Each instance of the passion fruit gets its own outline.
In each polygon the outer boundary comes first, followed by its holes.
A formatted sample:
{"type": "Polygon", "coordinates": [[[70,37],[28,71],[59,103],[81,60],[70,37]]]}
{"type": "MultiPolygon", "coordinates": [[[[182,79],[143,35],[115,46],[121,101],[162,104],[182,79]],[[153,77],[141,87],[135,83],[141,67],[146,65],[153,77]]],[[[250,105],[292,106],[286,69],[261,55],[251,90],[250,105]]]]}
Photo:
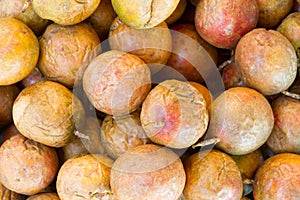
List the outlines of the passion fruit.
{"type": "Polygon", "coordinates": [[[173,12],[165,21],[168,25],[173,24],[180,19],[184,12],[187,5],[187,1],[189,0],[180,0],[179,3],[176,8],[173,12]]]}
{"type": "Polygon", "coordinates": [[[25,9],[28,5],[28,1],[26,0],[1,0],[0,3],[0,18],[7,18],[5,17],[11,18],[15,17],[25,9]]]}
{"type": "Polygon", "coordinates": [[[43,194],[38,194],[31,196],[25,200],[60,200],[57,194],[55,193],[41,193],[43,194]]]}
{"type": "Polygon", "coordinates": [[[24,200],[25,196],[24,198],[24,195],[19,194],[8,189],[0,183],[0,199],[3,200],[24,200]]]}
{"type": "Polygon", "coordinates": [[[15,100],[19,93],[19,90],[17,86],[15,85],[10,85],[6,86],[0,86],[0,127],[3,127],[9,124],[13,121],[12,116],[12,114],[13,104],[15,100]]]}

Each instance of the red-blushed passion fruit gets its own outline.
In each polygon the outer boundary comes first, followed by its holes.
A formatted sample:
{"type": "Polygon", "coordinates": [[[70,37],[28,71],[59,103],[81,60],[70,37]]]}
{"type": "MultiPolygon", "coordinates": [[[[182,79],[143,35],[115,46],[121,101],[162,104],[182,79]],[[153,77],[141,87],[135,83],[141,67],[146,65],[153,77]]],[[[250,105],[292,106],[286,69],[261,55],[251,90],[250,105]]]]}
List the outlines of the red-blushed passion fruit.
{"type": "Polygon", "coordinates": [[[112,4],[115,11],[120,18],[127,24],[132,27],[140,29],[151,28],[161,23],[167,19],[173,12],[176,8],[179,3],[179,0],[158,0],[154,1],[144,0],[112,0],[112,4]]]}
{"type": "Polygon", "coordinates": [[[9,124],[13,121],[12,117],[12,113],[13,105],[14,102],[19,93],[19,90],[17,86],[13,85],[10,85],[6,86],[0,86],[0,127],[3,127],[9,124]]]}
{"type": "Polygon", "coordinates": [[[13,84],[21,80],[27,76],[34,68],[38,60],[39,52],[39,46],[37,38],[30,28],[23,23],[19,20],[12,18],[0,18],[0,61],[0,86],[13,84]]]}
{"type": "Polygon", "coordinates": [[[213,150],[209,152],[207,151],[201,151],[190,156],[185,163],[185,167],[186,173],[187,178],[185,187],[183,193],[186,199],[187,200],[205,199],[232,200],[240,200],[242,196],[243,190],[243,186],[241,174],[237,165],[233,159],[227,154],[217,150],[213,150]]]}
{"type": "Polygon", "coordinates": [[[168,25],[173,24],[178,20],[180,19],[184,12],[187,4],[187,0],[180,0],[179,3],[176,8],[173,12],[165,21],[168,25]]]}
{"type": "Polygon", "coordinates": [[[65,26],[54,24],[49,25],[39,41],[40,45],[40,55],[37,67],[38,67],[45,77],[49,80],[53,80],[61,83],[70,88],[74,87],[75,81],[79,81],[82,78],[79,71],[84,69],[94,57],[100,53],[101,51],[100,41],[97,34],[92,27],[85,23],[82,23],[70,26],[65,26]]]}
{"type": "Polygon", "coordinates": [[[254,188],[253,193],[254,199],[291,199],[295,200],[299,198],[300,194],[300,156],[296,154],[288,153],[283,153],[274,156],[266,160],[263,164],[258,170],[255,176],[254,188]]]}
{"type": "Polygon", "coordinates": [[[25,136],[31,139],[46,145],[54,147],[60,147],[66,145],[74,139],[75,135],[74,136],[75,124],[79,127],[81,126],[83,120],[81,120],[84,116],[84,111],[81,102],[65,87],[61,84],[50,81],[42,81],[34,84],[22,90],[15,101],[13,107],[13,121],[19,131],[25,136]]]}
{"type": "Polygon", "coordinates": [[[128,52],[137,56],[143,60],[149,67],[152,73],[153,74],[160,70],[162,65],[155,65],[158,64],[166,64],[170,56],[170,52],[172,51],[172,37],[167,25],[165,21],[152,28],[144,29],[136,29],[127,25],[118,17],[113,21],[110,29],[109,36],[109,42],[111,49],[121,51],[128,52]]]}
{"type": "Polygon", "coordinates": [[[10,138],[3,143],[0,148],[0,180],[3,185],[7,188],[18,193],[26,195],[32,195],[37,193],[46,188],[54,179],[58,170],[58,160],[57,155],[55,149],[52,148],[34,141],[30,140],[19,134],[10,138]]]}
{"type": "Polygon", "coordinates": [[[173,148],[188,148],[199,140],[199,138],[203,136],[207,128],[209,119],[208,112],[206,105],[206,102],[202,94],[198,92],[198,90],[188,83],[176,80],[167,80],[162,82],[152,89],[146,98],[142,105],[141,115],[140,117],[143,128],[152,142],[173,148]]]}
{"type": "MultiPolygon", "coordinates": [[[[208,43],[199,36],[196,30],[194,25],[190,24],[179,24],[172,27],[172,33],[171,31],[172,37],[172,52],[170,57],[166,65],[173,68],[178,72],[184,76],[187,80],[192,81],[202,82],[203,79],[198,69],[197,69],[187,60],[185,58],[193,57],[197,58],[197,61],[201,67],[206,68],[205,60],[210,58],[206,58],[206,54],[199,56],[199,48],[203,47],[207,52],[213,61],[216,63],[218,59],[217,49],[208,43]],[[190,39],[193,39],[198,46],[190,45],[190,39]],[[182,35],[183,33],[187,38],[182,35]]],[[[203,54],[201,50],[201,54],[203,54]]]]}
{"type": "Polygon", "coordinates": [[[101,129],[101,141],[105,149],[105,151],[111,158],[115,159],[130,149],[140,145],[143,145],[150,142],[148,138],[141,125],[140,118],[140,112],[136,111],[128,115],[119,117],[115,117],[107,115],[104,120],[101,129]]]}
{"type": "Polygon", "coordinates": [[[300,56],[300,12],[296,12],[290,14],[285,18],[284,19],[279,26],[278,25],[277,31],[281,33],[287,38],[289,39],[289,40],[292,44],[293,45],[298,57],[300,56]]]}
{"type": "Polygon", "coordinates": [[[273,130],[267,142],[268,147],[275,153],[300,153],[300,120],[299,116],[300,110],[300,101],[286,96],[281,96],[272,102],[272,107],[275,121],[273,130]]]}
{"type": "Polygon", "coordinates": [[[73,25],[81,22],[86,19],[95,11],[99,4],[101,0],[54,0],[50,1],[46,0],[32,0],[32,5],[35,12],[42,18],[51,20],[58,24],[65,25],[73,25]]]}
{"type": "Polygon", "coordinates": [[[281,22],[281,20],[285,18],[291,10],[293,5],[293,0],[256,0],[258,5],[259,10],[258,27],[266,28],[267,29],[273,28],[281,22]]]}
{"type": "Polygon", "coordinates": [[[25,198],[25,196],[12,191],[8,189],[0,183],[0,199],[3,200],[24,200],[25,198]]]}
{"type": "Polygon", "coordinates": [[[124,200],[132,199],[147,200],[157,200],[161,199],[168,200],[174,200],[179,198],[184,188],[186,177],[182,162],[176,154],[167,148],[151,144],[138,146],[128,151],[117,158],[112,167],[111,174],[111,178],[110,182],[112,191],[114,195],[115,199],[124,200]]]}
{"type": "Polygon", "coordinates": [[[271,30],[267,30],[262,28],[258,28],[251,31],[241,38],[241,39],[237,45],[235,53],[235,62],[241,78],[246,85],[255,89],[266,95],[271,95],[279,93],[287,89],[292,84],[296,77],[297,71],[297,57],[294,48],[287,38],[277,31],[271,30]]]}
{"type": "Polygon", "coordinates": [[[195,18],[195,25],[197,30],[201,37],[211,44],[219,48],[234,48],[241,37],[254,28],[255,28],[258,21],[258,8],[256,0],[202,0],[197,4],[195,18]]]}
{"type": "Polygon", "coordinates": [[[93,106],[98,110],[107,114],[118,116],[128,114],[136,110],[141,104],[150,90],[151,88],[151,74],[150,70],[143,60],[132,54],[114,50],[112,50],[101,54],[92,61],[84,72],[83,81],[83,87],[86,94],[93,106]]]}
{"type": "Polygon", "coordinates": [[[224,91],[221,95],[216,98],[211,105],[209,110],[210,118],[210,125],[207,133],[209,138],[217,137],[221,141],[215,145],[217,147],[228,153],[235,155],[240,155],[247,154],[257,149],[265,143],[271,133],[274,123],[274,119],[271,106],[265,97],[255,90],[244,87],[235,87],[224,91]]]}
{"type": "Polygon", "coordinates": [[[222,73],[222,78],[224,85],[225,89],[228,89],[233,87],[242,86],[244,85],[243,81],[241,79],[240,74],[237,68],[235,63],[233,62],[225,66],[222,70],[221,75],[222,73]]]}
{"type": "Polygon", "coordinates": [[[0,1],[0,18],[6,18],[6,17],[10,18],[15,17],[20,13],[29,5],[26,4],[28,4],[27,0],[4,0],[0,1]]]}
{"type": "Polygon", "coordinates": [[[88,154],[71,158],[64,163],[60,169],[58,173],[57,180],[56,184],[57,192],[61,200],[65,200],[94,199],[103,199],[107,198],[112,195],[110,187],[110,178],[111,168],[113,161],[106,157],[99,154],[88,154]]]}
{"type": "Polygon", "coordinates": [[[31,196],[25,200],[60,200],[57,194],[55,193],[41,193],[43,194],[38,194],[31,196]]]}

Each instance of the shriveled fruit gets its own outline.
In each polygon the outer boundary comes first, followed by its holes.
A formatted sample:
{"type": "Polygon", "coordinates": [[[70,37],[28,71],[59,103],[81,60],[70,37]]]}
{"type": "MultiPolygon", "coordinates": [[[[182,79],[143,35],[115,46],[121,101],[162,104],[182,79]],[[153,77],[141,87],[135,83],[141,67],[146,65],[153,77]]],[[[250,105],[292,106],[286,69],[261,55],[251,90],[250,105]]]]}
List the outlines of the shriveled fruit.
{"type": "Polygon", "coordinates": [[[210,113],[210,125],[208,131],[208,137],[212,138],[216,137],[222,140],[215,145],[229,154],[240,155],[247,154],[257,149],[265,143],[271,133],[274,123],[274,119],[272,109],[269,103],[262,94],[252,89],[244,87],[235,87],[224,91],[221,95],[216,98],[211,105],[209,115],[210,113]]]}
{"type": "Polygon", "coordinates": [[[281,96],[272,102],[272,106],[275,120],[274,127],[270,136],[267,142],[267,144],[271,150],[275,153],[281,153],[285,152],[294,153],[300,153],[300,125],[299,127],[300,121],[299,115],[300,111],[300,100],[293,99],[289,97],[285,96],[281,96]]]}
{"type": "Polygon", "coordinates": [[[128,52],[137,56],[143,60],[150,68],[153,74],[160,70],[160,65],[154,65],[157,64],[166,64],[169,58],[170,54],[172,50],[172,39],[171,34],[166,23],[163,22],[152,28],[146,29],[136,29],[127,25],[118,17],[113,21],[110,29],[109,36],[109,42],[111,49],[121,51],[128,52]]]}
{"type": "Polygon", "coordinates": [[[188,61],[192,57],[197,60],[197,62],[200,67],[205,69],[206,65],[206,59],[212,59],[216,63],[218,59],[218,54],[216,48],[211,45],[201,38],[198,34],[196,30],[194,25],[190,24],[179,24],[172,27],[172,53],[166,65],[174,68],[178,72],[184,76],[187,80],[191,81],[195,81],[202,82],[204,78],[200,75],[201,71],[199,70],[188,61]],[[200,48],[202,47],[207,53],[204,53],[200,48]],[[195,44],[191,44],[192,40],[194,40],[195,44]],[[208,52],[210,58],[206,56],[208,52]]]}
{"type": "Polygon", "coordinates": [[[17,135],[4,142],[0,148],[0,180],[3,185],[9,189],[18,193],[26,195],[32,195],[37,193],[46,188],[54,179],[58,169],[58,160],[57,155],[55,149],[39,143],[28,139],[21,135],[17,135]]]}
{"type": "Polygon", "coordinates": [[[300,194],[300,176],[299,178],[300,170],[300,156],[296,154],[288,153],[283,153],[274,156],[266,160],[262,166],[258,170],[255,176],[255,180],[253,193],[254,199],[290,199],[295,200],[299,198],[300,194]]]}
{"type": "Polygon", "coordinates": [[[184,12],[187,4],[187,0],[180,0],[179,3],[176,8],[173,12],[165,21],[168,25],[175,23],[176,21],[180,19],[184,12]]]}
{"type": "Polygon", "coordinates": [[[37,194],[33,196],[31,196],[25,200],[60,200],[57,194],[55,193],[43,193],[41,194],[37,194]]]}
{"type": "Polygon", "coordinates": [[[58,24],[65,25],[73,25],[81,22],[86,19],[95,11],[99,4],[101,0],[78,0],[72,1],[74,0],[54,0],[50,1],[46,0],[32,0],[32,5],[35,12],[42,18],[51,20],[58,24]]]}
{"type": "Polygon", "coordinates": [[[277,31],[272,30],[268,30],[261,28],[257,28],[243,36],[237,45],[235,55],[235,61],[238,70],[241,76],[242,81],[248,86],[256,89],[265,95],[271,95],[279,93],[287,89],[292,84],[296,77],[297,69],[297,57],[293,47],[289,40],[277,31]]]}
{"type": "Polygon", "coordinates": [[[8,189],[0,183],[0,199],[3,200],[24,200],[25,197],[22,195],[12,191],[8,189]]]}
{"type": "Polygon", "coordinates": [[[169,149],[157,145],[149,144],[137,146],[119,157],[113,164],[111,172],[111,188],[115,198],[121,200],[135,199],[144,200],[158,200],[162,199],[167,200],[173,200],[179,198],[184,188],[186,178],[184,169],[182,163],[177,155],[169,149]]]}
{"type": "Polygon", "coordinates": [[[289,13],[292,8],[293,4],[293,0],[256,0],[258,5],[259,11],[258,27],[268,28],[266,29],[272,28],[279,24],[281,20],[285,18],[285,16],[289,13]]]}
{"type": "Polygon", "coordinates": [[[45,81],[43,82],[39,82],[23,89],[18,96],[13,106],[13,120],[18,130],[25,136],[31,139],[49,146],[60,147],[65,145],[74,139],[74,133],[75,125],[80,127],[82,121],[80,120],[84,115],[84,111],[81,102],[64,86],[58,83],[50,81],[45,81]]]}
{"type": "Polygon", "coordinates": [[[136,111],[128,115],[119,117],[115,117],[108,115],[104,119],[101,130],[101,140],[107,154],[114,159],[115,159],[130,149],[140,145],[143,145],[149,142],[149,140],[146,135],[141,125],[139,114],[140,113],[136,111]]]}
{"type": "Polygon", "coordinates": [[[0,127],[6,126],[7,125],[11,123],[13,119],[12,118],[12,114],[13,104],[16,98],[19,93],[19,90],[17,86],[13,85],[9,85],[7,86],[0,86],[0,127]]]}
{"type": "Polygon", "coordinates": [[[256,0],[202,0],[197,5],[195,17],[195,25],[197,30],[201,37],[211,44],[219,48],[234,48],[240,38],[256,26],[258,19],[258,8],[256,0]]]}
{"type": "Polygon", "coordinates": [[[300,12],[294,12],[296,13],[292,13],[285,18],[284,19],[279,26],[278,25],[277,31],[281,33],[286,37],[287,37],[294,47],[295,50],[299,58],[300,54],[300,12]]]}
{"type": "Polygon", "coordinates": [[[243,190],[243,185],[241,175],[238,167],[232,158],[228,155],[220,151],[216,150],[209,151],[201,151],[190,156],[186,162],[185,167],[187,179],[185,187],[183,193],[186,199],[187,200],[205,199],[218,200],[240,200],[242,196],[243,190]]]}
{"type": "Polygon", "coordinates": [[[28,3],[27,0],[1,0],[0,3],[0,18],[10,17],[9,18],[15,17],[20,13],[21,13],[24,8],[29,5],[25,5],[28,3]]]}
{"type": "Polygon", "coordinates": [[[155,143],[174,148],[187,148],[197,142],[199,138],[203,136],[207,128],[209,119],[206,102],[202,94],[195,88],[188,83],[175,80],[168,80],[161,83],[151,90],[143,103],[141,113],[141,123],[148,137],[155,143]]]}
{"type": "Polygon", "coordinates": [[[43,74],[47,79],[57,81],[61,83],[70,88],[74,87],[75,80],[77,81],[81,80],[80,71],[84,69],[88,65],[90,61],[100,53],[101,49],[100,45],[100,41],[97,34],[92,27],[84,23],[74,25],[70,26],[64,26],[56,24],[52,24],[48,26],[45,32],[40,40],[40,56],[39,61],[37,66],[43,74]]]}
{"type": "Polygon", "coordinates": [[[151,87],[151,83],[150,70],[144,62],[144,61],[136,56],[129,53],[113,50],[101,54],[92,61],[84,72],[83,81],[83,88],[93,106],[98,110],[110,115],[116,115],[114,116],[129,114],[137,109],[145,98],[151,87]]]}
{"type": "Polygon", "coordinates": [[[100,199],[111,196],[110,185],[110,178],[111,168],[113,161],[106,157],[99,154],[88,154],[83,156],[74,157],[68,160],[63,164],[58,173],[56,185],[57,191],[59,196],[61,200],[69,200],[100,199]]]}
{"type": "Polygon", "coordinates": [[[114,9],[120,18],[127,24],[135,28],[151,28],[159,24],[169,17],[173,12],[176,8],[179,3],[179,0],[160,0],[156,1],[144,0],[112,0],[112,4],[114,9]]]}
{"type": "Polygon", "coordinates": [[[0,61],[1,59],[0,68],[0,85],[10,85],[15,83],[21,80],[27,76],[34,68],[38,60],[39,52],[39,46],[37,38],[33,32],[22,22],[16,19],[12,18],[0,18],[0,61]]]}

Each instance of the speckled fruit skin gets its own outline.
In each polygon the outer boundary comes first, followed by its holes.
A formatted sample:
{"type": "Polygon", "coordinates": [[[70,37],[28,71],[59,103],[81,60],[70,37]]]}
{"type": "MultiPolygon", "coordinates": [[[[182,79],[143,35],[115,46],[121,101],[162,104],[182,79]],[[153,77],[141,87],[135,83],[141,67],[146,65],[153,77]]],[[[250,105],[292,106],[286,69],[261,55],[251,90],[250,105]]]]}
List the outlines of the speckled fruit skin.
{"type": "Polygon", "coordinates": [[[243,191],[243,187],[242,178],[238,167],[232,158],[228,155],[220,151],[216,150],[209,151],[203,151],[196,153],[189,157],[185,163],[185,167],[187,179],[185,187],[183,193],[186,199],[187,200],[205,199],[208,200],[240,200],[242,196],[243,191]]]}
{"type": "Polygon", "coordinates": [[[0,86],[0,127],[5,126],[12,122],[13,121],[12,117],[12,113],[13,105],[14,102],[19,93],[19,90],[17,86],[15,85],[10,85],[6,86],[0,86]]]}
{"type": "Polygon", "coordinates": [[[42,18],[51,20],[58,24],[63,25],[73,25],[81,22],[86,19],[95,11],[99,4],[101,0],[73,0],[75,1],[69,0],[54,0],[50,1],[46,0],[32,0],[32,5],[35,12],[42,18]]]}
{"type": "Polygon", "coordinates": [[[60,200],[57,194],[55,193],[41,193],[43,194],[38,194],[31,196],[25,200],[60,200]]]}
{"type": "Polygon", "coordinates": [[[204,134],[207,128],[209,119],[208,112],[206,105],[206,102],[202,94],[200,94],[196,88],[185,82],[174,80],[167,80],[162,82],[153,89],[149,93],[142,105],[141,116],[141,122],[144,130],[152,142],[173,148],[187,148],[197,142],[204,134]]]}
{"type": "Polygon", "coordinates": [[[24,23],[19,20],[12,18],[0,18],[0,61],[1,59],[0,68],[0,86],[13,84],[21,80],[27,76],[34,68],[38,60],[39,52],[39,47],[38,40],[34,33],[24,23]]]}
{"type": "Polygon", "coordinates": [[[58,160],[57,155],[55,149],[52,148],[34,141],[30,140],[19,134],[5,141],[2,145],[0,149],[0,180],[3,185],[9,189],[18,193],[26,195],[32,195],[37,193],[46,188],[54,179],[56,175],[58,168],[58,160]]]}
{"type": "Polygon", "coordinates": [[[167,148],[152,144],[147,144],[145,145],[137,146],[119,157],[113,164],[111,172],[111,179],[110,183],[115,199],[122,200],[129,200],[133,199],[146,200],[174,200],[179,198],[184,188],[186,177],[182,162],[176,154],[167,148]]]}
{"type": "Polygon", "coordinates": [[[258,8],[256,0],[202,0],[197,4],[195,18],[195,25],[197,30],[201,37],[205,39],[206,41],[219,48],[234,48],[240,38],[245,34],[251,30],[256,26],[258,19],[258,8]]]}
{"type": "Polygon", "coordinates": [[[242,155],[247,154],[257,149],[265,143],[271,133],[274,123],[274,119],[272,109],[269,103],[262,94],[252,89],[244,87],[235,87],[229,89],[224,92],[213,101],[209,110],[210,118],[210,125],[208,131],[208,137],[218,137],[221,141],[215,145],[216,147],[221,149],[228,153],[235,155],[242,155]]]}
{"type": "Polygon", "coordinates": [[[3,200],[24,200],[25,197],[22,195],[12,191],[8,189],[4,186],[1,183],[0,185],[0,199],[3,200]]]}
{"type": "Polygon", "coordinates": [[[253,195],[255,200],[259,200],[262,199],[266,200],[283,199],[295,200],[299,199],[300,193],[300,156],[296,154],[288,153],[283,153],[274,156],[266,160],[262,166],[258,170],[255,176],[253,195]]]}
{"type": "Polygon", "coordinates": [[[281,20],[285,18],[288,13],[289,13],[293,6],[293,0],[256,0],[258,5],[259,10],[258,27],[260,27],[268,29],[273,28],[280,23],[281,20]]]}
{"type": "Polygon", "coordinates": [[[117,14],[127,25],[140,29],[151,28],[159,24],[167,19],[173,12],[176,8],[179,3],[179,0],[122,0],[112,0],[112,4],[114,9],[117,14]]]}
{"type": "Polygon", "coordinates": [[[294,48],[287,38],[285,37],[277,31],[271,30],[267,30],[262,28],[258,28],[251,31],[244,36],[242,38],[237,45],[235,53],[235,60],[241,79],[246,85],[259,91],[265,95],[271,95],[279,93],[287,89],[292,84],[296,77],[297,69],[297,57],[294,48]]]}
{"type": "Polygon", "coordinates": [[[100,41],[97,34],[92,27],[85,23],[80,23],[75,25],[69,26],[65,26],[54,24],[49,25],[39,41],[40,45],[40,55],[39,60],[37,66],[43,74],[48,80],[53,80],[59,82],[70,88],[74,87],[75,81],[80,81],[82,77],[81,76],[80,71],[83,71],[92,59],[98,55],[101,51],[100,41]]]}
{"type": "Polygon", "coordinates": [[[65,145],[74,139],[75,122],[79,128],[83,120],[79,120],[84,116],[84,111],[81,102],[64,86],[58,83],[50,81],[45,81],[43,82],[39,82],[23,89],[18,96],[13,105],[13,120],[18,130],[25,136],[31,139],[49,146],[56,147],[60,147],[65,145]]]}
{"type": "Polygon", "coordinates": [[[64,163],[60,169],[58,173],[56,185],[57,191],[59,196],[61,200],[71,200],[96,199],[100,199],[106,195],[110,192],[110,178],[111,168],[113,161],[106,157],[99,154],[88,154],[71,158],[64,163]]]}
{"type": "Polygon", "coordinates": [[[268,147],[275,153],[282,153],[286,152],[293,153],[300,153],[300,125],[299,127],[300,121],[299,115],[300,111],[300,100],[293,99],[289,97],[285,96],[281,96],[272,102],[272,106],[275,120],[274,127],[270,136],[267,142],[268,147]]]}
{"type": "Polygon", "coordinates": [[[83,88],[93,106],[98,110],[110,115],[118,116],[128,114],[136,110],[143,101],[150,90],[151,84],[150,70],[143,60],[134,55],[124,52],[112,50],[99,55],[92,61],[84,72],[83,81],[83,88]]]}
{"type": "Polygon", "coordinates": [[[285,18],[284,19],[279,26],[278,25],[277,31],[281,33],[287,38],[289,39],[289,40],[292,44],[293,45],[298,57],[300,56],[300,12],[296,12],[290,14],[285,18]]]}

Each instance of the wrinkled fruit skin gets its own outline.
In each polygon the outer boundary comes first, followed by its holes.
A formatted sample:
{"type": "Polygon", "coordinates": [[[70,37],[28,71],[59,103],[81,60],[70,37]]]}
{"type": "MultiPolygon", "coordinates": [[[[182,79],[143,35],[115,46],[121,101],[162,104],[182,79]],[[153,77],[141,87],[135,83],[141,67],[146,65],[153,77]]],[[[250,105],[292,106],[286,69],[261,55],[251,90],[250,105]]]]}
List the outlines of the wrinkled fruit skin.
{"type": "Polygon", "coordinates": [[[39,54],[39,47],[38,40],[34,33],[22,22],[16,19],[12,18],[0,18],[0,61],[1,59],[0,68],[0,86],[9,85],[13,84],[21,80],[27,76],[34,68],[38,60],[39,54]]]}
{"type": "Polygon", "coordinates": [[[210,125],[208,131],[208,137],[212,138],[216,137],[222,140],[215,146],[228,153],[235,155],[242,155],[247,154],[257,149],[266,142],[273,128],[274,120],[272,109],[269,103],[265,97],[255,90],[244,87],[235,87],[227,90],[215,99],[210,107],[210,125]]]}
{"type": "Polygon", "coordinates": [[[119,157],[113,164],[111,172],[111,180],[110,182],[112,191],[114,195],[115,199],[124,200],[132,199],[147,200],[173,200],[179,198],[184,188],[186,177],[182,162],[176,154],[167,148],[152,144],[147,144],[145,145],[137,146],[119,157]]]}
{"type": "Polygon", "coordinates": [[[220,151],[216,150],[209,151],[202,151],[191,156],[188,159],[185,163],[186,174],[187,176],[187,181],[183,193],[186,199],[187,200],[205,199],[214,200],[240,200],[242,196],[243,191],[243,187],[242,178],[238,167],[232,158],[226,154],[220,151]]]}
{"type": "Polygon", "coordinates": [[[195,25],[197,30],[201,37],[211,44],[219,48],[234,48],[240,38],[245,34],[251,30],[256,26],[258,19],[258,8],[256,0],[203,0],[198,3],[196,8],[195,21],[195,25]]]}
{"type": "Polygon", "coordinates": [[[265,95],[271,95],[279,93],[287,89],[292,84],[296,77],[297,69],[297,57],[294,48],[287,38],[278,32],[273,30],[268,30],[261,28],[257,28],[248,33],[241,39],[237,45],[235,53],[235,61],[242,80],[246,85],[259,91],[265,95]]]}
{"type": "Polygon", "coordinates": [[[8,189],[4,186],[1,183],[0,185],[0,199],[3,200],[24,200],[25,197],[22,195],[12,191],[8,189]]]}
{"type": "Polygon", "coordinates": [[[20,12],[21,14],[22,10],[24,7],[26,0],[4,0],[0,1],[0,18],[10,17],[8,18],[16,17],[20,12]]]}
{"type": "Polygon", "coordinates": [[[266,160],[262,166],[258,170],[255,176],[254,188],[253,193],[254,199],[291,199],[295,200],[299,198],[300,194],[300,176],[299,178],[300,170],[300,156],[296,154],[288,153],[283,153],[274,156],[266,160]]]}
{"type": "Polygon", "coordinates": [[[41,193],[43,194],[38,194],[31,196],[25,200],[60,200],[57,194],[55,193],[41,193]]]}

